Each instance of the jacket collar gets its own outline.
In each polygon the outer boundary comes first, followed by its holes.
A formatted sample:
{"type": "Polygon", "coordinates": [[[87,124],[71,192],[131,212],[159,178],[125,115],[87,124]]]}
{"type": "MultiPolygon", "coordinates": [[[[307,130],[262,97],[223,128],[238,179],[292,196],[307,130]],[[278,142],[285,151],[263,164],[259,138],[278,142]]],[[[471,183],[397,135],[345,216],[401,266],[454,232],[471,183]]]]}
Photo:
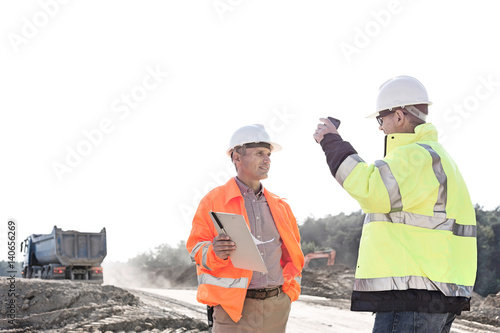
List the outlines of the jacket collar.
{"type": "Polygon", "coordinates": [[[238,197],[242,197],[242,195],[238,185],[237,185],[235,177],[233,177],[224,185],[225,189],[224,193],[225,195],[225,204],[226,204],[233,199],[238,197]]]}
{"type": "MultiPolygon", "coordinates": [[[[237,183],[236,184],[236,179],[237,178],[233,177],[224,185],[225,189],[224,194],[225,192],[225,204],[226,204],[233,199],[239,197],[243,198],[241,191],[237,183]]],[[[263,185],[262,188],[262,192],[268,201],[269,200],[276,199],[277,197],[272,193],[266,190],[266,189],[263,185]]]]}
{"type": "Polygon", "coordinates": [[[438,134],[436,129],[432,123],[426,123],[415,127],[415,133],[397,133],[386,135],[385,146],[385,156],[398,147],[404,146],[409,144],[421,141],[433,141],[437,142],[438,138],[438,134]]]}

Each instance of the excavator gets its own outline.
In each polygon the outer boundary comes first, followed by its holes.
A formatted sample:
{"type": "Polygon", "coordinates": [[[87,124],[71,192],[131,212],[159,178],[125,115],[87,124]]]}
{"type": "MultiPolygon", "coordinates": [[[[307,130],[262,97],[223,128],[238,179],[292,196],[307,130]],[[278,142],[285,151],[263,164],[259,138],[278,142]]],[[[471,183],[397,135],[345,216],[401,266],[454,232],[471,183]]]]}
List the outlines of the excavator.
{"type": "Polygon", "coordinates": [[[336,251],[332,249],[329,250],[317,251],[310,253],[306,254],[304,258],[305,258],[304,265],[304,269],[307,269],[309,262],[313,259],[323,258],[327,258],[328,259],[326,265],[329,266],[334,265],[335,261],[336,251]]]}

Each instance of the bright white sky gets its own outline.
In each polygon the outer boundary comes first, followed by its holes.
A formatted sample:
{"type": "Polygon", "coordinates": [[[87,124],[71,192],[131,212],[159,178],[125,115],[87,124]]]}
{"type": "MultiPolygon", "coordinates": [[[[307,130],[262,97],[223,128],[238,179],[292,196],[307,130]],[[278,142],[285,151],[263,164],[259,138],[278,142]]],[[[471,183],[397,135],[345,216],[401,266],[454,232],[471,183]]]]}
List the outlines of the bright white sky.
{"type": "MultiPolygon", "coordinates": [[[[41,0],[37,1],[3,1],[0,5],[0,92],[0,212],[2,245],[6,239],[8,219],[16,219],[18,242],[31,233],[49,233],[55,225],[64,229],[97,232],[106,227],[108,235],[108,261],[125,260],[165,242],[173,246],[188,236],[194,211],[203,194],[236,174],[225,154],[231,134],[241,126],[258,122],[266,126],[284,149],[273,155],[270,177],[262,183],[270,190],[288,199],[299,223],[306,218],[358,211],[359,205],[343,191],[330,174],[322,150],[311,138],[320,117],[329,115],[343,120],[339,130],[367,162],[383,158],[383,135],[375,121],[364,117],[373,112],[379,85],[395,75],[413,75],[425,85],[433,103],[428,120],[440,128],[444,145],[455,159],[469,187],[472,201],[492,210],[500,204],[497,149],[500,118],[500,47],[498,43],[499,22],[497,7],[490,1],[461,2],[453,1],[330,1],[256,0],[154,1],[79,1],[41,0]]],[[[6,258],[7,249],[2,249],[0,258],[6,258]]]]}

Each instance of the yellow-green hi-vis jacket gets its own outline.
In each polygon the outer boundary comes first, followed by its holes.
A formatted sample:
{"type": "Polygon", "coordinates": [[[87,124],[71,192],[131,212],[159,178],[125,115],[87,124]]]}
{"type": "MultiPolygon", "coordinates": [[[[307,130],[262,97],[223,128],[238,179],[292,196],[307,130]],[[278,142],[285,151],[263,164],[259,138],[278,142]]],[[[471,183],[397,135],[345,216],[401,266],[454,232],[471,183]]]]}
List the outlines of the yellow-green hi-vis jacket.
{"type": "MultiPolygon", "coordinates": [[[[403,304],[406,310],[430,312],[457,312],[467,310],[475,281],[477,261],[476,226],[475,212],[465,183],[454,161],[437,141],[438,134],[432,123],[416,126],[415,133],[390,134],[386,138],[386,157],[368,165],[356,154],[350,154],[349,145],[336,134],[321,142],[331,169],[338,167],[334,175],[337,180],[350,195],[358,201],[366,215],[363,227],[355,276],[353,300],[367,300],[376,306],[360,307],[360,311],[392,311],[390,304],[394,303],[396,311],[403,304]],[[460,308],[435,305],[436,309],[425,309],[426,297],[417,291],[443,293],[437,297],[445,303],[452,298],[459,298],[460,308]],[[377,292],[398,291],[390,293],[395,302],[377,302],[377,292]],[[411,301],[417,305],[411,306],[411,301]],[[413,291],[404,293],[399,291],[413,291]]],[[[353,303],[353,309],[359,309],[353,303]]]]}

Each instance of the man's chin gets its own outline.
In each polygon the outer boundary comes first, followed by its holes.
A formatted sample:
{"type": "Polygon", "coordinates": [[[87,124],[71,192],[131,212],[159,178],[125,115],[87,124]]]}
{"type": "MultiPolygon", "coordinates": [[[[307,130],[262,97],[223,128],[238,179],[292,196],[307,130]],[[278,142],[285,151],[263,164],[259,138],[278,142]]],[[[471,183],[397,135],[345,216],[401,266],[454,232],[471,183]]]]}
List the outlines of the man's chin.
{"type": "Polygon", "coordinates": [[[261,175],[261,180],[264,179],[268,178],[268,173],[265,173],[261,175]]]}

